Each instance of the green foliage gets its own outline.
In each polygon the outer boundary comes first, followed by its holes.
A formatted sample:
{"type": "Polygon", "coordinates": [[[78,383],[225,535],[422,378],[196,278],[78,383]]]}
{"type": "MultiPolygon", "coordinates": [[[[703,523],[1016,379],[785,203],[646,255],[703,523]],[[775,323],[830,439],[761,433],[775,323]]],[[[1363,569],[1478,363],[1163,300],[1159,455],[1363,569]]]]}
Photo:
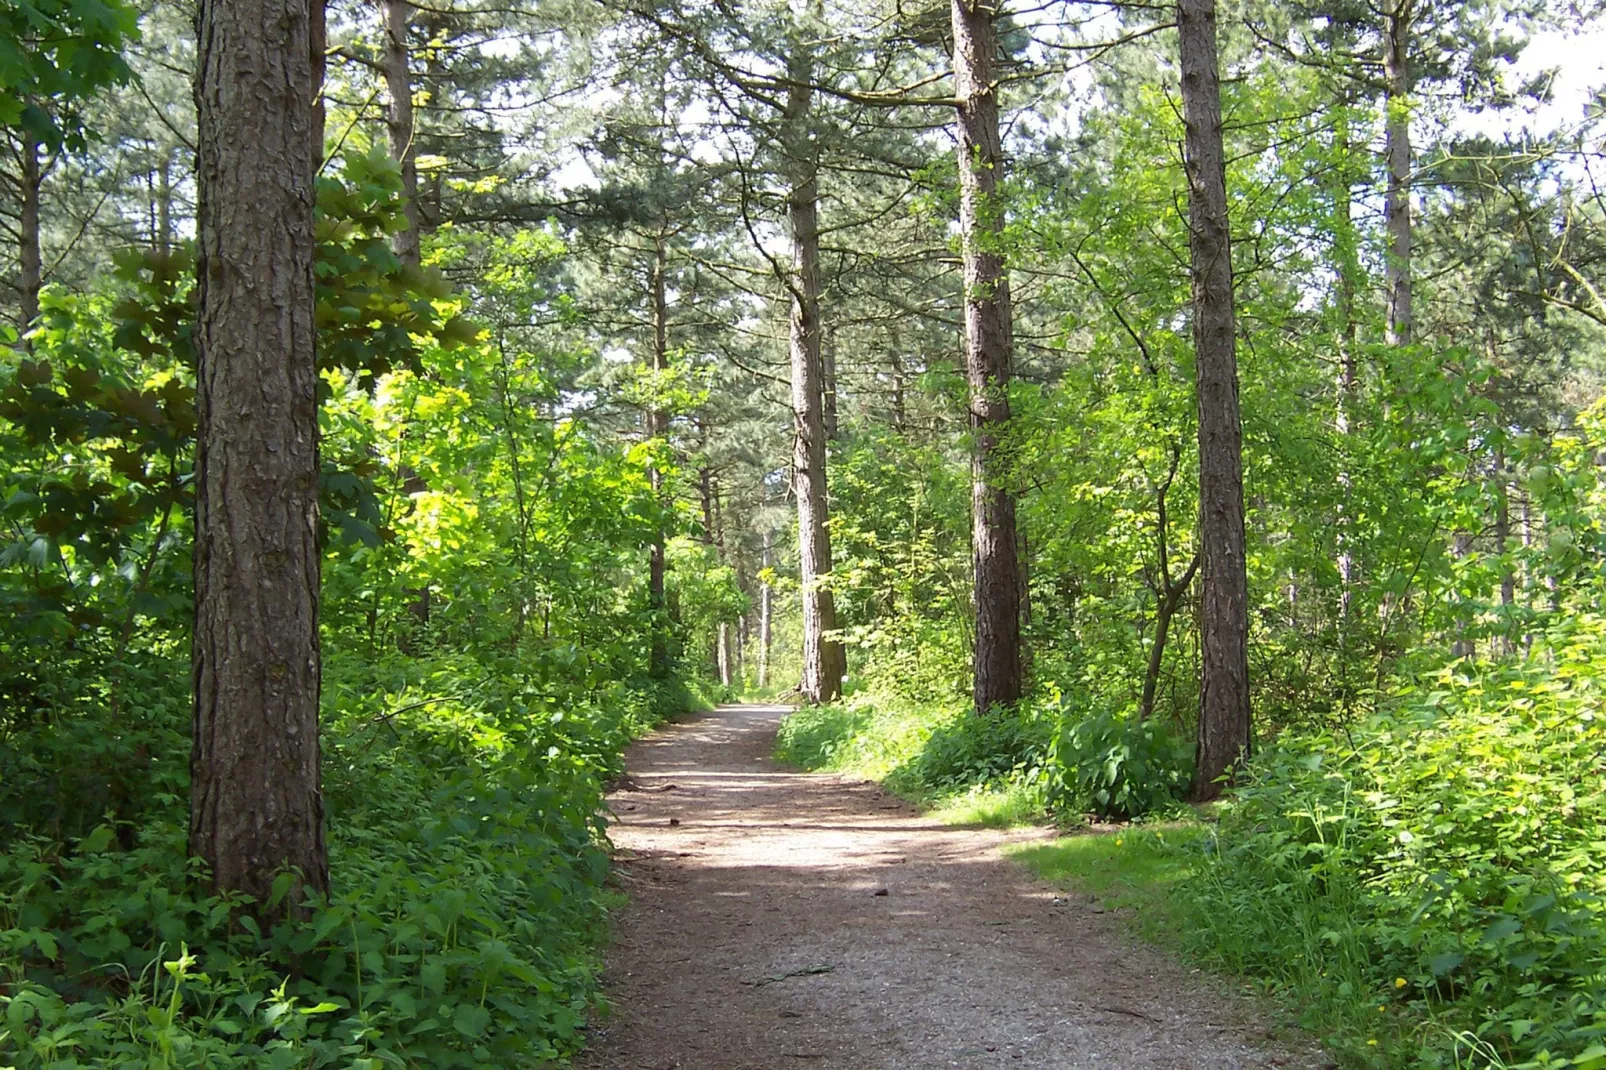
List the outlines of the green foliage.
{"type": "Polygon", "coordinates": [[[1606,915],[1596,854],[1606,835],[1598,663],[1606,643],[1606,621],[1582,615],[1546,636],[1526,660],[1473,672],[1454,667],[1354,734],[1297,738],[1257,760],[1252,778],[1225,813],[1194,896],[1196,939],[1217,962],[1247,972],[1289,979],[1303,1000],[1364,1000],[1408,1008],[1435,1021],[1416,1057],[1431,1065],[1449,1062],[1448,1037],[1474,1038],[1477,1050],[1512,1064],[1581,1057],[1606,1039],[1606,915]]]}
{"type": "Polygon", "coordinates": [[[129,80],[132,74],[122,53],[125,45],[137,35],[136,9],[118,0],[0,0],[0,127],[22,129],[30,138],[55,150],[65,143],[82,149],[86,141],[79,110],[86,98],[101,88],[129,80]]]}
{"type": "Polygon", "coordinates": [[[100,291],[46,297],[29,350],[0,353],[0,610],[0,1062],[17,1066],[467,1066],[544,1064],[575,1051],[596,996],[596,954],[607,906],[602,794],[627,742],[663,716],[707,703],[709,689],[675,662],[667,676],[648,676],[650,635],[670,623],[689,639],[745,607],[733,575],[657,496],[648,473],[649,450],[549,412],[557,391],[538,355],[489,342],[436,274],[403,269],[385,241],[400,214],[400,181],[391,162],[368,154],[320,183],[318,290],[321,355],[324,794],[334,891],[302,921],[262,933],[186,859],[189,749],[190,469],[195,433],[190,262],[186,254],[128,256],[100,291]],[[674,539],[676,621],[645,609],[646,547],[661,529],[674,539]]]}
{"type": "Polygon", "coordinates": [[[1193,774],[1194,746],[1156,719],[1104,712],[1065,724],[1056,737],[1048,755],[1046,799],[1051,808],[1064,813],[1090,812],[1104,818],[1133,819],[1173,805],[1187,793],[1193,774]]]}

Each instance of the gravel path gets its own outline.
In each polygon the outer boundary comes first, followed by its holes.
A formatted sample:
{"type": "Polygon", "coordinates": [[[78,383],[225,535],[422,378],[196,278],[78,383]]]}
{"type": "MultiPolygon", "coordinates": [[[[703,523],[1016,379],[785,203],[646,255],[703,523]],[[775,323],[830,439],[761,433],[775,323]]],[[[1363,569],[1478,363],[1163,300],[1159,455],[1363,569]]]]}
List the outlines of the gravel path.
{"type": "Polygon", "coordinates": [[[629,756],[630,777],[612,797],[619,881],[632,900],[621,913],[604,983],[615,1012],[594,1029],[594,1048],[576,1063],[591,1070],[769,1070],[786,1067],[905,1070],[932,1068],[1215,1068],[1324,1066],[1320,1052],[1273,1040],[1250,1006],[1224,992],[1222,985],[1130,940],[1117,920],[1083,897],[1063,898],[999,854],[1003,845],[1051,836],[1044,830],[994,831],[943,827],[870,783],[786,771],[768,757],[783,707],[731,706],[667,728],[637,744],[629,756]]]}

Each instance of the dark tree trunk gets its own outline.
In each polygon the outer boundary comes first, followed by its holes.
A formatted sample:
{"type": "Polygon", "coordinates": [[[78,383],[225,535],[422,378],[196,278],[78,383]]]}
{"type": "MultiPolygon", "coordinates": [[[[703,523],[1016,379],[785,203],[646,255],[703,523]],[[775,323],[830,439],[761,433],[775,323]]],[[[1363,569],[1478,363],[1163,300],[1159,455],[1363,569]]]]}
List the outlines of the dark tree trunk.
{"type": "MultiPolygon", "coordinates": [[[[668,619],[666,593],[666,534],[661,524],[654,533],[654,539],[649,551],[649,607],[653,616],[649,663],[649,675],[656,679],[665,679],[669,676],[668,619]]],[[[669,349],[667,283],[667,248],[660,237],[655,243],[650,281],[654,332],[651,367],[658,376],[667,369],[669,349]]],[[[647,434],[650,439],[661,442],[668,434],[668,417],[655,398],[647,412],[647,434]]],[[[652,489],[660,504],[664,504],[665,489],[662,469],[655,462],[649,472],[652,489]]]]}
{"type": "Polygon", "coordinates": [[[1013,703],[1021,696],[1020,595],[1015,500],[1000,447],[1010,416],[1008,391],[1012,362],[1012,318],[1007,270],[1001,251],[1004,217],[998,191],[1004,168],[994,67],[998,48],[994,23],[996,9],[986,0],[951,0],[960,180],[960,220],[964,269],[965,345],[972,436],[972,502],[975,627],[973,697],[976,712],[984,715],[996,705],[1013,703]]]}
{"type": "Polygon", "coordinates": [[[26,332],[39,314],[39,297],[42,286],[42,260],[40,226],[41,194],[43,179],[39,142],[31,134],[23,133],[20,140],[21,202],[19,224],[19,331],[26,332]]]}
{"type": "Polygon", "coordinates": [[[788,215],[794,267],[791,276],[790,359],[794,428],[794,486],[799,518],[799,549],[804,644],[801,692],[810,702],[827,702],[839,697],[846,666],[845,649],[833,636],[838,626],[830,583],[833,558],[829,539],[826,466],[827,436],[825,417],[820,299],[817,157],[809,127],[812,98],[808,60],[801,44],[796,44],[793,67],[796,84],[790,91],[785,118],[789,169],[788,215]]]}
{"type": "Polygon", "coordinates": [[[1413,152],[1410,137],[1409,94],[1411,89],[1408,58],[1410,34],[1416,0],[1387,0],[1384,12],[1383,60],[1387,114],[1385,128],[1385,151],[1388,176],[1384,210],[1388,247],[1384,278],[1387,290],[1387,342],[1404,346],[1412,341],[1414,326],[1412,280],[1413,235],[1410,197],[1413,152]]]}
{"type": "Polygon", "coordinates": [[[198,12],[198,268],[197,389],[199,421],[195,492],[193,683],[194,687],[190,851],[206,861],[218,890],[239,890],[257,898],[257,914],[268,919],[299,911],[302,891],[325,892],[329,886],[320,783],[318,707],[320,685],[317,383],[314,322],[311,27],[308,0],[202,0],[198,12]],[[265,905],[276,875],[289,866],[300,872],[287,899],[275,908],[265,905]]]}
{"type": "Polygon", "coordinates": [[[412,6],[409,0],[384,0],[385,30],[384,73],[389,101],[386,122],[390,153],[400,167],[406,206],[407,227],[392,235],[392,248],[401,262],[413,266],[419,265],[421,237],[415,143],[415,123],[412,100],[412,82],[409,70],[409,28],[412,6]]]}
{"type": "Polygon", "coordinates": [[[1221,794],[1220,778],[1233,772],[1252,746],[1247,652],[1248,624],[1240,417],[1235,348],[1235,315],[1219,85],[1215,0],[1181,0],[1178,6],[1181,82],[1185,127],[1190,249],[1200,465],[1202,608],[1201,633],[1202,661],[1195,800],[1208,800],[1221,794]]]}

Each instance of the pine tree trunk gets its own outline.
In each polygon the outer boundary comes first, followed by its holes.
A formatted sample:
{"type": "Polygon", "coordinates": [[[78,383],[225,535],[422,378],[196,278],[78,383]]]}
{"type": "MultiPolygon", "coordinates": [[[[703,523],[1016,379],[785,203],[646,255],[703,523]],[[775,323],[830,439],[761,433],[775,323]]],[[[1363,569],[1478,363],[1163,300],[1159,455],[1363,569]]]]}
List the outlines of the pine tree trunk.
{"type": "MultiPolygon", "coordinates": [[[[653,679],[666,679],[670,672],[667,629],[668,621],[666,591],[666,533],[660,524],[649,550],[649,607],[652,614],[649,674],[653,679]]],[[[659,375],[667,369],[669,349],[667,283],[667,250],[661,237],[655,243],[650,282],[654,333],[652,356],[652,370],[659,375]]],[[[655,399],[647,411],[646,429],[649,440],[660,441],[668,435],[668,416],[655,399]]],[[[655,463],[650,467],[649,476],[655,498],[664,506],[665,487],[662,469],[655,463]]]]}
{"type": "Polygon", "coordinates": [[[302,892],[329,888],[320,781],[318,706],[320,684],[317,382],[314,326],[311,33],[308,0],[202,0],[198,16],[198,263],[197,394],[200,421],[196,464],[194,686],[190,851],[207,862],[216,888],[251,894],[264,919],[299,912],[302,892]],[[276,875],[288,866],[300,871],[288,898],[275,908],[265,905],[276,875]]]}
{"type": "Polygon", "coordinates": [[[315,176],[321,171],[324,161],[326,122],[326,110],[325,92],[327,77],[327,0],[310,0],[310,10],[309,51],[312,69],[311,74],[313,102],[311,148],[315,176]]]}
{"type": "Polygon", "coordinates": [[[800,691],[811,702],[828,702],[840,696],[845,667],[845,649],[832,636],[838,627],[831,585],[832,559],[829,537],[826,469],[827,439],[825,419],[820,298],[817,160],[808,124],[812,102],[806,55],[793,66],[803,68],[789,93],[785,118],[790,179],[788,215],[793,251],[793,270],[791,279],[790,356],[794,427],[794,485],[799,521],[798,535],[803,625],[803,669],[800,691]]]}
{"type": "Polygon", "coordinates": [[[41,221],[40,217],[43,174],[40,158],[40,144],[31,134],[23,133],[20,140],[22,202],[19,221],[19,332],[27,332],[39,314],[39,297],[42,285],[41,221]]]}
{"type": "Polygon", "coordinates": [[[977,713],[986,714],[996,705],[1014,703],[1022,694],[1022,662],[1020,644],[1020,576],[1018,564],[1015,499],[1000,447],[1010,416],[1008,393],[1012,361],[1012,322],[1008,275],[1001,249],[1004,215],[998,194],[1004,166],[993,64],[998,50],[993,8],[984,0],[951,0],[960,180],[960,221],[964,270],[965,346],[972,436],[972,534],[975,624],[973,699],[977,713]]]}
{"type": "Polygon", "coordinates": [[[1386,110],[1385,149],[1388,177],[1384,211],[1389,248],[1384,272],[1387,295],[1387,342],[1405,346],[1412,341],[1413,331],[1411,179],[1412,157],[1410,134],[1410,81],[1408,59],[1413,0],[1388,0],[1384,14],[1384,65],[1386,110]]]}
{"type": "Polygon", "coordinates": [[[420,263],[421,237],[415,143],[415,124],[412,97],[412,82],[409,70],[409,29],[412,5],[408,0],[384,0],[386,31],[384,70],[388,97],[387,128],[390,154],[400,167],[404,194],[406,198],[406,227],[392,235],[392,249],[404,264],[416,266],[420,263]]]}
{"type": "Polygon", "coordinates": [[[1248,622],[1240,420],[1235,345],[1235,315],[1218,68],[1215,1],[1179,0],[1178,17],[1186,157],[1200,467],[1202,609],[1201,632],[1202,661],[1195,799],[1208,800],[1220,794],[1220,779],[1246,757],[1252,743],[1247,655],[1248,622]]]}

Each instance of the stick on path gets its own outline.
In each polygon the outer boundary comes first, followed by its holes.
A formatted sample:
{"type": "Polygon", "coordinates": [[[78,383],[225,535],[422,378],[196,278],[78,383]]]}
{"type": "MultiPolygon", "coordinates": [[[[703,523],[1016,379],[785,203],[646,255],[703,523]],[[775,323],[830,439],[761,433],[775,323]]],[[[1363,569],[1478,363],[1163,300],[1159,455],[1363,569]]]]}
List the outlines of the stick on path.
{"type": "Polygon", "coordinates": [[[615,1012],[594,1030],[593,1049],[577,1063],[588,1070],[773,1070],[786,1067],[905,1070],[936,1068],[1172,1068],[1186,1070],[1324,1066],[1320,1052],[1275,1044],[1252,1008],[1224,992],[1223,985],[1129,939],[1116,920],[1080,896],[1062,898],[999,853],[1006,844],[1050,836],[1043,830],[996,831],[946,828],[869,783],[787,771],[768,757],[783,707],[738,705],[668,727],[637,744],[628,755],[629,778],[611,798],[620,883],[632,899],[621,915],[604,982],[615,1012]]]}

